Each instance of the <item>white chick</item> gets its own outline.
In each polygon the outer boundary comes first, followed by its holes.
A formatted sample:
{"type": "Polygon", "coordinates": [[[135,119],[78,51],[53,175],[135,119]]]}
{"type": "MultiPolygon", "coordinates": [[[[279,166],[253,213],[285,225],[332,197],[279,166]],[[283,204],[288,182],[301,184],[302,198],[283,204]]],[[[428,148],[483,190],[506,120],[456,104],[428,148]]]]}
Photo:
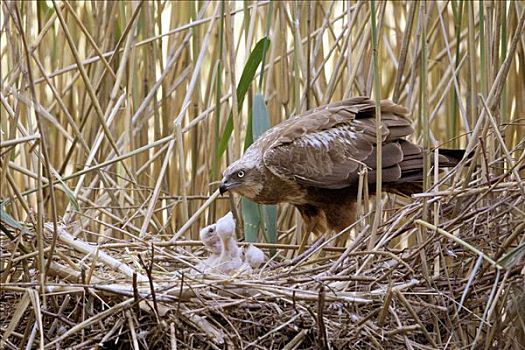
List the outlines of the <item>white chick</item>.
{"type": "Polygon", "coordinates": [[[201,240],[208,251],[219,256],[221,252],[222,248],[220,240],[217,234],[216,228],[216,224],[212,224],[200,230],[199,235],[201,240]]]}
{"type": "Polygon", "coordinates": [[[222,250],[217,265],[217,269],[225,273],[229,273],[234,272],[240,268],[243,264],[241,253],[241,250],[238,246],[235,237],[235,224],[232,213],[230,212],[216,222],[216,232],[222,243],[222,250]]]}
{"type": "Polygon", "coordinates": [[[199,234],[200,238],[203,243],[205,247],[210,253],[210,255],[205,261],[200,263],[197,267],[198,271],[206,272],[214,268],[217,264],[222,251],[222,244],[220,239],[217,234],[216,228],[216,224],[212,224],[200,230],[199,234]]]}
{"type": "Polygon", "coordinates": [[[246,262],[250,265],[252,269],[256,269],[260,267],[265,261],[265,256],[263,251],[253,245],[249,245],[249,246],[245,248],[244,253],[245,262],[246,262]]]}

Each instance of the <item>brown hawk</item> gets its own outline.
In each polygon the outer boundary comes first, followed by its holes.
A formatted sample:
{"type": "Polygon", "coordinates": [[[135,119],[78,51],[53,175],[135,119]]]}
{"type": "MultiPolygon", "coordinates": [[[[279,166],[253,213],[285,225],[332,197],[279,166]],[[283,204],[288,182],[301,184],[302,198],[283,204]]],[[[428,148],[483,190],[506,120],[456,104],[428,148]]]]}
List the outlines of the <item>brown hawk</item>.
{"type": "MultiPolygon", "coordinates": [[[[376,177],[376,126],[374,101],[366,97],[355,97],[347,100],[322,106],[284,121],[269,129],[250,146],[241,158],[233,163],[224,171],[219,192],[232,191],[261,204],[291,203],[299,210],[306,225],[307,232],[322,232],[327,229],[339,231],[355,222],[355,207],[360,168],[368,167],[368,182],[370,193],[374,193],[376,177]]],[[[423,175],[423,148],[404,139],[413,133],[407,108],[384,99],[381,103],[382,163],[382,187],[384,191],[407,195],[421,191],[423,175]]],[[[439,167],[455,166],[464,154],[462,150],[440,150],[439,167]]]]}

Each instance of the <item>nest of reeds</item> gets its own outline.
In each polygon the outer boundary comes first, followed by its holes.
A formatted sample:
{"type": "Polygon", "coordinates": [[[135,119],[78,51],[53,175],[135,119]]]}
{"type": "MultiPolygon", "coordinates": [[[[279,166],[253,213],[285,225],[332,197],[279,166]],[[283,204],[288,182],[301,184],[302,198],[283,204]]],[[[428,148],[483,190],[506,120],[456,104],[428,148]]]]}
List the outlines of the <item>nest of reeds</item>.
{"type": "Polygon", "coordinates": [[[44,224],[46,248],[55,243],[53,261],[48,261],[29,251],[38,245],[36,232],[26,227],[13,227],[3,220],[2,256],[11,256],[10,263],[2,272],[7,283],[2,286],[1,313],[3,328],[2,346],[11,349],[37,345],[44,340],[46,348],[97,348],[245,349],[329,349],[458,348],[479,348],[520,349],[525,343],[524,252],[523,184],[513,179],[510,172],[489,183],[472,186],[457,186],[441,192],[435,191],[417,195],[413,202],[395,210],[375,232],[362,220],[353,227],[352,239],[345,248],[332,246],[335,236],[318,239],[302,253],[288,259],[281,253],[297,246],[261,245],[271,258],[263,266],[249,274],[235,273],[224,275],[195,273],[195,268],[208,254],[196,241],[163,242],[155,237],[137,238],[118,243],[87,243],[72,235],[77,225],[58,226],[55,236],[53,224],[44,224]],[[25,281],[23,271],[28,269],[34,278],[25,281]],[[43,292],[46,304],[39,301],[38,294],[43,292]],[[47,274],[45,286],[41,282],[44,269],[47,274]]]}

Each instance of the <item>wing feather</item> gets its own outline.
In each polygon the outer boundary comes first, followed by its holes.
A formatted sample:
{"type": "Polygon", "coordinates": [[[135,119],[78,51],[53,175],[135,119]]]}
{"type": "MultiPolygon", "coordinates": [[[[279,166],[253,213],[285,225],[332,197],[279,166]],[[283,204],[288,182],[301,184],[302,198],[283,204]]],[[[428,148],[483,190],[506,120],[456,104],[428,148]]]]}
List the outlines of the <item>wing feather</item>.
{"type": "MultiPolygon", "coordinates": [[[[377,126],[375,119],[375,107],[373,101],[364,97],[358,97],[317,108],[283,123],[278,132],[265,140],[263,159],[265,166],[277,176],[293,179],[302,185],[334,189],[350,186],[358,181],[358,171],[361,166],[368,166],[374,173],[376,165],[375,147],[377,126]]],[[[382,156],[384,181],[395,181],[401,177],[402,169],[399,165],[403,160],[405,154],[421,154],[420,148],[414,149],[410,143],[402,139],[413,132],[410,121],[406,117],[408,110],[389,101],[382,101],[382,123],[380,127],[382,132],[383,146],[382,156]]],[[[375,181],[375,176],[369,176],[370,181],[375,181]]]]}

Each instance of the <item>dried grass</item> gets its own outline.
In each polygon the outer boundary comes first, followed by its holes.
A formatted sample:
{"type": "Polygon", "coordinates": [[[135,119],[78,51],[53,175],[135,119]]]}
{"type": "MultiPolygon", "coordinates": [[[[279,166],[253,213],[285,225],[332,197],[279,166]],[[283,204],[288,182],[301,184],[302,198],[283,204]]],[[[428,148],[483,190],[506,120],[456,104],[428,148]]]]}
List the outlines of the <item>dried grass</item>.
{"type": "MultiPolygon", "coordinates": [[[[439,205],[445,215],[458,206],[463,208],[453,219],[444,221],[436,233],[432,224],[421,221],[423,204],[420,199],[398,211],[378,231],[380,240],[371,250],[367,250],[370,228],[357,233],[360,238],[345,249],[329,248],[319,254],[330,241],[324,240],[292,261],[283,258],[288,247],[279,247],[277,256],[252,275],[216,276],[195,274],[194,268],[205,254],[199,242],[161,242],[158,236],[114,242],[86,244],[68,234],[78,228],[75,224],[59,228],[57,246],[44,291],[36,284],[37,270],[29,270],[30,279],[24,283],[22,262],[31,262],[31,256],[16,253],[14,243],[3,237],[3,257],[12,262],[4,272],[8,279],[2,285],[6,347],[15,348],[41,339],[38,333],[32,340],[28,335],[33,328],[35,313],[41,318],[46,348],[58,343],[60,347],[110,345],[162,348],[207,348],[277,348],[453,348],[474,347],[519,348],[523,337],[523,276],[525,264],[519,255],[509,258],[510,249],[519,239],[523,250],[523,213],[516,209],[525,204],[518,187],[511,181],[508,186],[481,191],[459,190],[436,196],[429,192],[424,198],[439,205]],[[430,228],[424,242],[402,249],[405,240],[412,240],[423,225],[430,228]],[[428,275],[419,259],[424,250],[431,271],[428,275]],[[44,294],[49,304],[44,309],[38,302],[38,292],[44,294]]],[[[29,228],[23,232],[11,229],[13,236],[24,236],[26,244],[35,245],[36,235],[29,228]]],[[[52,224],[45,224],[46,247],[51,242],[53,231],[52,224]]],[[[271,245],[261,243],[264,250],[271,245]]]]}

